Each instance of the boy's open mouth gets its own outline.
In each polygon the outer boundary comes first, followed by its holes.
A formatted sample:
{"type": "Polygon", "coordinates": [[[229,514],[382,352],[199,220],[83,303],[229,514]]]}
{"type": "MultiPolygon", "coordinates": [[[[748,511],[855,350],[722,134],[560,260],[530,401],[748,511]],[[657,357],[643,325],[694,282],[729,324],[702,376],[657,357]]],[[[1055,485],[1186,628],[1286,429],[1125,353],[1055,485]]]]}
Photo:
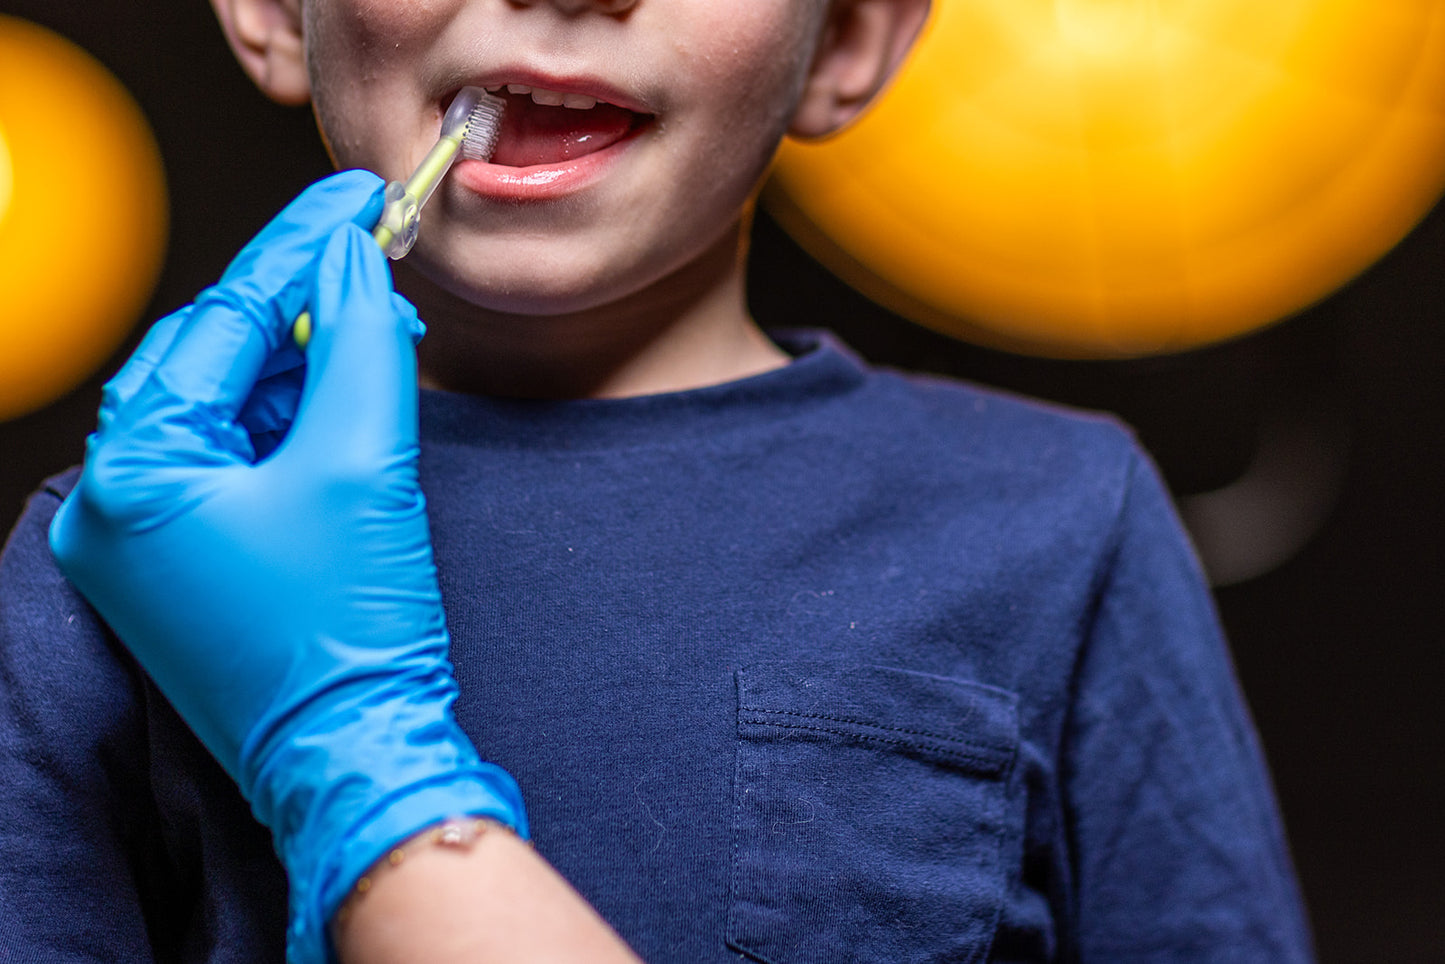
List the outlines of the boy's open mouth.
{"type": "Polygon", "coordinates": [[[652,120],[652,115],[638,113],[583,94],[557,92],[521,84],[487,88],[507,101],[498,143],[491,164],[520,168],[561,163],[603,150],[639,130],[652,120]]]}

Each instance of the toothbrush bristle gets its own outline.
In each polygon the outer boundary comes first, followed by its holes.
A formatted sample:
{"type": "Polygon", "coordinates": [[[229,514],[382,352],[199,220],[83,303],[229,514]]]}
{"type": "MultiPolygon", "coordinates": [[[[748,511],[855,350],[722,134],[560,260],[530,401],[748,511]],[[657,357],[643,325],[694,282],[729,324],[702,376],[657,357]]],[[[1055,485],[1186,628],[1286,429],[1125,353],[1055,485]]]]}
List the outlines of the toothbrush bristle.
{"type": "Polygon", "coordinates": [[[500,134],[502,116],[506,107],[506,100],[490,94],[484,94],[469,115],[465,133],[462,139],[460,153],[464,159],[488,161],[495,150],[500,134]]]}

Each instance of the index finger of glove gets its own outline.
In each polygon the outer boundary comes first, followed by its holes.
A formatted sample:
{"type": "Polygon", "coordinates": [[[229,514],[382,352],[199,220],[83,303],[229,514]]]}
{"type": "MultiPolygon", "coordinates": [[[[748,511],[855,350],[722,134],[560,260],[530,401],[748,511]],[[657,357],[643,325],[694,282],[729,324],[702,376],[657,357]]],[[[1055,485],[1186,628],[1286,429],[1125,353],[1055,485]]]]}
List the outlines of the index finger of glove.
{"type": "Polygon", "coordinates": [[[117,412],[134,396],[166,353],[192,309],[188,306],[161,319],[149,329],[136,349],[120,369],[103,387],[99,415],[99,429],[103,433],[114,420],[117,412]]]}
{"type": "Polygon", "coordinates": [[[244,404],[269,357],[287,343],[294,318],[307,306],[313,266],[329,239],[342,225],[373,223],[380,211],[383,182],[367,171],[350,171],[327,178],[304,191],[240,252],[217,285],[203,292],[151,377],[150,385],[168,400],[211,409],[218,420],[233,420],[244,404]]]}
{"type": "Polygon", "coordinates": [[[416,445],[417,398],[416,365],[413,335],[416,313],[399,311],[384,256],[366,234],[348,227],[332,238],[316,272],[316,328],[308,352],[308,373],[292,437],[298,448],[347,453],[364,462],[389,463],[395,456],[407,454],[416,445]]]}
{"type": "Polygon", "coordinates": [[[266,316],[269,329],[288,334],[296,316],[306,309],[311,286],[310,268],[319,258],[331,235],[344,224],[352,223],[370,232],[382,211],[384,183],[377,175],[365,170],[351,170],[334,175],[309,186],[240,251],[224,273],[217,287],[226,290],[236,303],[266,316]]]}

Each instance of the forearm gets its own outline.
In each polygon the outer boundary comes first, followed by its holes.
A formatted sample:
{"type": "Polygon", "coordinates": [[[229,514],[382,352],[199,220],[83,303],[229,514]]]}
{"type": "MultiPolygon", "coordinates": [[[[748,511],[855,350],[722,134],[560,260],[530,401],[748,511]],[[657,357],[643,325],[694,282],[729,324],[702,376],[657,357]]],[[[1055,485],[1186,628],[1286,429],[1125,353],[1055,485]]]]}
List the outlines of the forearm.
{"type": "Polygon", "coordinates": [[[399,964],[421,960],[442,964],[466,964],[556,962],[600,964],[638,964],[638,959],[586,901],[537,853],[509,832],[487,832],[469,849],[434,846],[408,847],[403,862],[390,867],[384,859],[369,878],[371,887],[349,900],[331,927],[335,945],[342,964],[399,964]]]}

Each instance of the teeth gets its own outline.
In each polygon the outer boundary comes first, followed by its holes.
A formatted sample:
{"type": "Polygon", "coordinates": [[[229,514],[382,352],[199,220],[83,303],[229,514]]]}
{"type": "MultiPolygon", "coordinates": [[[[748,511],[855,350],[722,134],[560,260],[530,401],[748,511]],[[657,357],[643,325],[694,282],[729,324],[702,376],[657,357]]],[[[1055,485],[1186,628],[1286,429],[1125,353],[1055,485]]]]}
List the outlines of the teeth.
{"type": "Polygon", "coordinates": [[[559,106],[580,110],[590,110],[597,105],[599,99],[591,95],[559,92],[523,84],[499,84],[486,87],[488,92],[499,93],[504,89],[515,95],[530,95],[535,103],[545,106],[559,106]]]}

